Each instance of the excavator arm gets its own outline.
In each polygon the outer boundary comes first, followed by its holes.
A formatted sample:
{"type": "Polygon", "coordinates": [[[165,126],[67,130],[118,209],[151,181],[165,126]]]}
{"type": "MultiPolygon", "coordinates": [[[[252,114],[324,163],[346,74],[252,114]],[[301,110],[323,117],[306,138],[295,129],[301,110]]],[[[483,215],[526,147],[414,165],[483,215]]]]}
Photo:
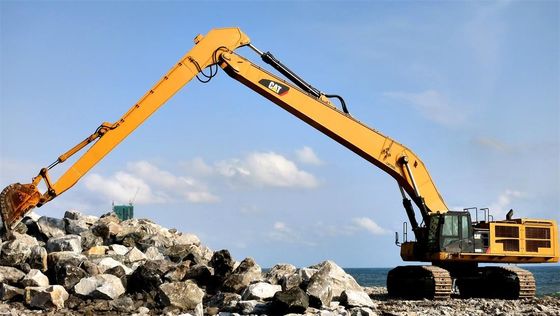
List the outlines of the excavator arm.
{"type": "Polygon", "coordinates": [[[27,212],[50,201],[70,188],[125,138],[186,84],[208,67],[218,65],[224,69],[227,74],[338,142],[389,174],[398,182],[409,217],[414,217],[410,201],[405,197],[405,191],[419,208],[424,220],[430,214],[436,212],[447,212],[447,208],[422,161],[411,151],[403,145],[356,120],[349,115],[343,100],[339,97],[327,95],[312,87],[279,62],[269,53],[263,53],[250,44],[249,38],[238,28],[213,29],[205,36],[200,35],[195,38],[195,45],[181,60],[115,123],[102,123],[93,134],[61,156],[52,165],[42,169],[30,184],[11,184],[0,193],[0,209],[4,228],[7,234],[15,227],[27,212]],[[288,82],[264,70],[248,60],[234,53],[235,49],[248,45],[257,52],[263,60],[271,65],[294,83],[288,82]],[[48,174],[50,169],[77,153],[90,144],[89,149],[70,166],[67,171],[53,183],[48,174]],[[341,100],[344,111],[339,111],[327,97],[336,97],[341,100]],[[44,193],[39,193],[38,186],[43,180],[47,189],[44,193]]]}
{"type": "Polygon", "coordinates": [[[231,51],[250,43],[250,38],[238,28],[212,29],[205,37],[200,35],[195,38],[195,46],[185,55],[135,104],[117,121],[113,123],[102,123],[93,134],[61,156],[52,164],[46,168],[43,168],[30,184],[11,184],[0,193],[0,211],[4,229],[7,234],[16,226],[26,213],[35,207],[43,205],[70,188],[125,138],[186,84],[200,73],[204,69],[215,64],[221,51],[231,51]],[[63,174],[53,183],[48,174],[49,170],[92,143],[91,147],[63,174]],[[44,193],[39,193],[38,186],[42,180],[45,184],[47,189],[44,193]]]}

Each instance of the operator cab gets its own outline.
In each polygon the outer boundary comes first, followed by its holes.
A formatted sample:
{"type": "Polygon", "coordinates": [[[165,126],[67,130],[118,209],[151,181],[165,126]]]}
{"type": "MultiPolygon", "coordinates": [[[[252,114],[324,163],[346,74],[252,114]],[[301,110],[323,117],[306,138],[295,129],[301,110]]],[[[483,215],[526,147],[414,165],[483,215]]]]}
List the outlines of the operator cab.
{"type": "Polygon", "coordinates": [[[470,252],[474,252],[474,246],[472,222],[469,212],[453,212],[452,211],[442,214],[431,215],[428,240],[432,247],[436,248],[440,251],[452,253],[470,252]]]}

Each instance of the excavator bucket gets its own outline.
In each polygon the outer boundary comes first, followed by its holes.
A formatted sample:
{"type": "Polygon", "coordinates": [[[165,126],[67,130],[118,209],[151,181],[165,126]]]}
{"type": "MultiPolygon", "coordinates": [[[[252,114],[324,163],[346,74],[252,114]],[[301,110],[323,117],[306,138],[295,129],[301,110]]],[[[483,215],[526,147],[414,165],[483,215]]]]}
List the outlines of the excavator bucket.
{"type": "Polygon", "coordinates": [[[0,227],[2,237],[9,236],[11,232],[24,216],[28,212],[32,209],[39,203],[41,195],[36,186],[32,184],[24,184],[16,183],[8,186],[0,193],[0,206],[1,220],[0,225],[2,225],[3,229],[0,227]]]}

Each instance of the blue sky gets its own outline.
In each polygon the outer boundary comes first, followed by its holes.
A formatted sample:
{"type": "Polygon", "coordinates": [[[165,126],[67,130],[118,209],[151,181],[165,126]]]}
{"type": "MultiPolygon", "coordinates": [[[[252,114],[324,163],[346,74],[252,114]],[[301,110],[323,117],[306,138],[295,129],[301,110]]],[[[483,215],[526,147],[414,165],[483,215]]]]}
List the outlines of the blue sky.
{"type": "MultiPolygon", "coordinates": [[[[192,45],[192,38],[215,27],[238,26],[251,37],[252,43],[262,50],[269,51],[320,90],[343,95],[353,116],[412,148],[423,159],[446,202],[455,211],[469,206],[490,207],[498,218],[513,207],[518,216],[559,219],[560,189],[559,3],[552,1],[446,2],[146,2],[1,2],[0,12],[0,186],[28,181],[43,167],[94,131],[102,121],[115,121],[155,83],[192,45]]],[[[196,233],[212,249],[229,248],[235,258],[254,257],[263,267],[286,261],[303,267],[329,258],[346,267],[388,267],[400,264],[399,249],[393,245],[393,231],[400,231],[405,217],[396,181],[362,159],[220,72],[208,85],[192,81],[68,192],[36,211],[42,215],[59,216],[72,207],[97,216],[109,210],[112,202],[126,203],[136,195],[135,215],[150,218],[162,225],[196,233]]],[[[260,64],[257,55],[244,47],[237,52],[260,64]]],[[[71,165],[69,161],[52,171],[55,177],[71,165]]]]}

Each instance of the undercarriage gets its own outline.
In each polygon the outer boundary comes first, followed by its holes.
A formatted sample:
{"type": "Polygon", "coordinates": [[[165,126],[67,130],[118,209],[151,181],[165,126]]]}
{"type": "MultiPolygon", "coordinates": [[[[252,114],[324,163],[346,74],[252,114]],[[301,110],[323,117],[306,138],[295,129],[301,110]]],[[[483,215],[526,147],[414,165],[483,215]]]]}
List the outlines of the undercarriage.
{"type": "Polygon", "coordinates": [[[443,268],[433,265],[425,266],[400,266],[389,271],[387,278],[387,287],[389,296],[398,298],[411,299],[432,299],[436,300],[449,299],[451,295],[463,298],[487,298],[510,299],[520,299],[534,297],[536,288],[535,280],[531,272],[515,266],[466,267],[464,266],[443,268]]]}

